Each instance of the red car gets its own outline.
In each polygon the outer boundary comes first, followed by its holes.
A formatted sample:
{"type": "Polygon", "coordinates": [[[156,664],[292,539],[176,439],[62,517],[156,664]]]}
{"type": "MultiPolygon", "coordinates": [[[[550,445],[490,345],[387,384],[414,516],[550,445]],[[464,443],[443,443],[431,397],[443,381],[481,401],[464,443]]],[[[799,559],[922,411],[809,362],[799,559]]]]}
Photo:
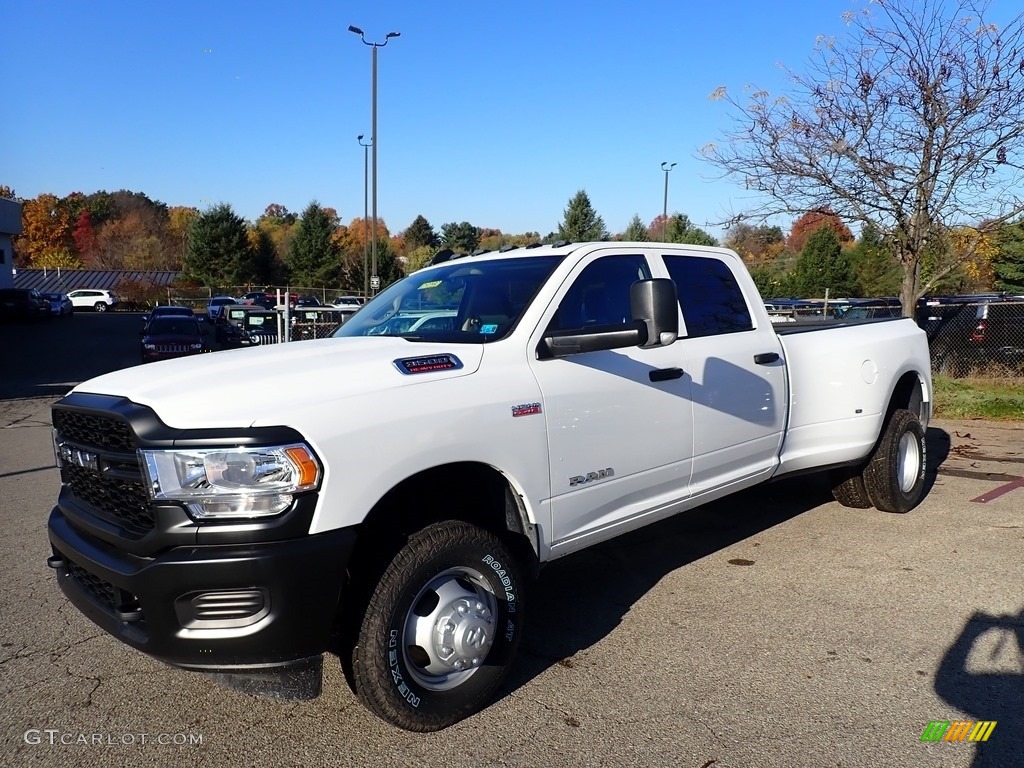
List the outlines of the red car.
{"type": "Polygon", "coordinates": [[[197,354],[204,349],[204,336],[195,317],[173,316],[164,315],[152,318],[141,333],[140,347],[141,361],[144,363],[197,354]]]}

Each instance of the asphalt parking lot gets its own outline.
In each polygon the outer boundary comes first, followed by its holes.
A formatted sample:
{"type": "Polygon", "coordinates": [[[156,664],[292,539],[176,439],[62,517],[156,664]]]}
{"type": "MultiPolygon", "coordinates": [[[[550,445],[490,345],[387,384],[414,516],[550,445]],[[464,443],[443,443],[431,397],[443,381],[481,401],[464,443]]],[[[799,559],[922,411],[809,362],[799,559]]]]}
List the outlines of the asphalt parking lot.
{"type": "Polygon", "coordinates": [[[810,476],[761,487],[558,561],[544,570],[527,603],[528,627],[515,669],[494,704],[475,717],[439,733],[419,735],[396,730],[368,714],[349,691],[336,658],[326,660],[324,694],[314,701],[281,703],[229,691],[204,678],[167,667],[109,638],[65,602],[45,561],[49,553],[45,524],[59,485],[50,442],[49,405],[76,381],[137,362],[139,315],[82,315],[32,326],[0,326],[5,367],[0,376],[0,571],[2,575],[0,667],[2,763],[13,766],[678,766],[704,768],[863,766],[1024,766],[1024,521],[1024,427],[982,422],[934,422],[929,431],[930,490],[919,508],[904,516],[841,508],[818,477],[810,476]],[[921,741],[930,721],[996,721],[987,743],[921,741]]]}

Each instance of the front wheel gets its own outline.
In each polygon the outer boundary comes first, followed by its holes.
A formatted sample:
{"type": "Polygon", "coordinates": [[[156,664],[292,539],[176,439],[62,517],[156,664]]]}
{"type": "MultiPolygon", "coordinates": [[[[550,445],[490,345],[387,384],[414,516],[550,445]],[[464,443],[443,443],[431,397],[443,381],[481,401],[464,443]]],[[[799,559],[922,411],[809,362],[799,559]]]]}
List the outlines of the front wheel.
{"type": "Polygon", "coordinates": [[[107,311],[107,304],[103,302],[98,302],[94,305],[95,311],[99,312],[103,312],[107,311]]]}
{"type": "Polygon", "coordinates": [[[901,409],[893,413],[863,473],[863,481],[873,506],[881,511],[899,513],[905,513],[917,504],[923,492],[926,466],[925,430],[918,417],[912,411],[901,409]]]}
{"type": "Polygon", "coordinates": [[[523,628],[521,581],[518,563],[495,536],[475,526],[458,520],[433,524],[411,536],[389,563],[366,608],[352,655],[352,673],[357,695],[372,712],[400,728],[422,732],[440,730],[484,708],[508,671],[523,628]]]}

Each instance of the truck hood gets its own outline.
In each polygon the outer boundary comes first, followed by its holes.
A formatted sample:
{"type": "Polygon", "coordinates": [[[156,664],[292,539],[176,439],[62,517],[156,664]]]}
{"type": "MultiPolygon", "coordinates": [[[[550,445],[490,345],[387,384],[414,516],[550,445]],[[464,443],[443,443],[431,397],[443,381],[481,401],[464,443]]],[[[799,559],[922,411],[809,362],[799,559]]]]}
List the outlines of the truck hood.
{"type": "Polygon", "coordinates": [[[287,423],[287,412],[298,402],[316,402],[326,406],[331,402],[368,392],[469,375],[478,370],[483,353],[483,344],[448,344],[413,342],[391,337],[353,337],[305,341],[209,353],[133,367],[106,374],[80,384],[71,391],[124,397],[136,403],[152,407],[164,423],[174,428],[235,427],[287,423]],[[404,372],[398,361],[441,356],[440,364],[419,372],[404,372]],[[444,357],[451,355],[462,367],[448,367],[444,357]]]}

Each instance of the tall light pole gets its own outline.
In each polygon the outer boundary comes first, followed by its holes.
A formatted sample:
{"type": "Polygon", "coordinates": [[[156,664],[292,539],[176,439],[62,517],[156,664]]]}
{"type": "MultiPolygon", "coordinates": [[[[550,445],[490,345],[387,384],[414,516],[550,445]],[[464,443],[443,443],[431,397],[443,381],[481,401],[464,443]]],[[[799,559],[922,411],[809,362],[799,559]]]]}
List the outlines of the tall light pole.
{"type": "Polygon", "coordinates": [[[369,148],[373,143],[372,139],[363,144],[363,134],[357,136],[357,140],[364,149],[364,217],[363,221],[364,233],[364,255],[363,262],[364,284],[364,297],[369,296],[370,284],[369,265],[368,261],[369,251],[369,234],[367,230],[368,216],[367,205],[368,207],[368,152],[369,148]]]}
{"type": "Polygon", "coordinates": [[[400,37],[400,32],[388,32],[382,44],[366,40],[364,32],[357,27],[350,25],[348,30],[359,35],[363,43],[372,48],[372,77],[371,81],[372,101],[372,133],[371,137],[372,149],[372,178],[373,182],[372,213],[372,272],[373,278],[377,278],[377,199],[377,152],[379,141],[377,126],[377,48],[386,46],[390,39],[400,37]]]}
{"type": "Polygon", "coordinates": [[[667,241],[667,210],[668,192],[669,172],[675,167],[677,163],[662,162],[661,167],[665,174],[663,208],[663,235],[662,240],[667,241]]]}

